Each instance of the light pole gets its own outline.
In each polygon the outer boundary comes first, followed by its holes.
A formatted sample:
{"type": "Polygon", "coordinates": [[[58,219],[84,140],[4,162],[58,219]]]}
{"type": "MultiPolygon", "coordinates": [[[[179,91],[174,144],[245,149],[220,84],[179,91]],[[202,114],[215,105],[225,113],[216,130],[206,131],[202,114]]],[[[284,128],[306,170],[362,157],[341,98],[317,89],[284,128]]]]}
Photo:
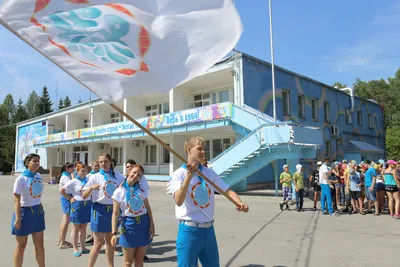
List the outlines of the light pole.
{"type": "Polygon", "coordinates": [[[274,53],[273,38],[273,34],[272,15],[271,0],[269,0],[269,16],[270,36],[270,42],[271,60],[272,80],[272,84],[273,104],[273,114],[274,122],[276,122],[276,106],[275,87],[275,82],[274,59],[274,53]]]}

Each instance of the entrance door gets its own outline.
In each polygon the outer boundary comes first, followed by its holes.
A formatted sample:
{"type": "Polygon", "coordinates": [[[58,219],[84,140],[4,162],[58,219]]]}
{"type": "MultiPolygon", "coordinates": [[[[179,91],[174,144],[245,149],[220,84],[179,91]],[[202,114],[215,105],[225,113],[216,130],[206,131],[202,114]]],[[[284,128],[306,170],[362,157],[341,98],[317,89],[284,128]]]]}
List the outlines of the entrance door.
{"type": "Polygon", "coordinates": [[[73,152],[73,163],[77,161],[81,161],[83,164],[87,166],[89,162],[88,156],[88,152],[73,152]]]}

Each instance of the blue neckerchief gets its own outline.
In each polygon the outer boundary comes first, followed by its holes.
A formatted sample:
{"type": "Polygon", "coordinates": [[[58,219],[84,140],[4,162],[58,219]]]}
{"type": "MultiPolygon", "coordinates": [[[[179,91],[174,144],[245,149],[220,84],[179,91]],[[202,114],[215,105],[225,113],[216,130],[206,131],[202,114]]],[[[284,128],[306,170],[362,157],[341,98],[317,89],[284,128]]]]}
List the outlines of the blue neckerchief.
{"type": "Polygon", "coordinates": [[[89,173],[91,174],[95,174],[96,172],[93,171],[93,170],[89,173]]]}
{"type": "Polygon", "coordinates": [[[124,189],[125,187],[126,193],[125,197],[127,205],[133,193],[136,195],[137,195],[136,192],[138,191],[139,187],[138,188],[138,183],[133,184],[135,185],[129,186],[127,182],[126,180],[123,184],[124,189]]]}
{"type": "MultiPolygon", "coordinates": [[[[195,175],[197,176],[201,183],[202,188],[204,189],[206,188],[206,184],[204,179],[196,174],[195,175]]],[[[198,170],[202,171],[203,169],[203,167],[200,163],[198,169],[198,170]]],[[[182,166],[181,167],[185,169],[186,169],[186,164],[182,164],[182,166]]]]}
{"type": "Polygon", "coordinates": [[[78,175],[77,174],[76,179],[79,180],[82,184],[82,186],[85,186],[88,180],[87,181],[86,177],[82,178],[78,175]]]}
{"type": "Polygon", "coordinates": [[[61,175],[69,177],[70,179],[71,175],[71,174],[65,171],[61,173],[63,174],[61,175]]]}
{"type": "Polygon", "coordinates": [[[36,180],[42,180],[38,177],[35,178],[36,173],[32,173],[30,170],[26,169],[22,174],[24,176],[29,177],[29,179],[28,184],[30,185],[36,180]]]}
{"type": "Polygon", "coordinates": [[[101,168],[99,172],[102,174],[104,178],[106,183],[109,181],[109,177],[111,177],[111,179],[115,179],[115,178],[112,174],[112,172],[111,168],[110,171],[108,173],[106,172],[102,169],[101,168]]]}

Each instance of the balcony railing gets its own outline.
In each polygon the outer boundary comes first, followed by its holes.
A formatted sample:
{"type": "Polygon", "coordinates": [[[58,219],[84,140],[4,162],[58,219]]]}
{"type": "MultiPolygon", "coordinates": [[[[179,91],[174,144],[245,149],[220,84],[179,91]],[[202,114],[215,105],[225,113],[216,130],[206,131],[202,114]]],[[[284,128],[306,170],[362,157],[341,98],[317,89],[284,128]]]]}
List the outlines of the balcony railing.
{"type": "MultiPolygon", "coordinates": [[[[137,120],[142,126],[150,130],[152,129],[165,128],[194,123],[224,119],[232,116],[232,104],[229,102],[225,102],[207,106],[164,114],[143,118],[137,120]]],[[[85,128],[72,131],[66,132],[35,138],[33,142],[36,145],[64,141],[87,138],[99,137],[100,136],[116,134],[123,134],[135,131],[140,131],[140,128],[129,121],[124,121],[118,123],[108,124],[89,128],[85,128]]]]}

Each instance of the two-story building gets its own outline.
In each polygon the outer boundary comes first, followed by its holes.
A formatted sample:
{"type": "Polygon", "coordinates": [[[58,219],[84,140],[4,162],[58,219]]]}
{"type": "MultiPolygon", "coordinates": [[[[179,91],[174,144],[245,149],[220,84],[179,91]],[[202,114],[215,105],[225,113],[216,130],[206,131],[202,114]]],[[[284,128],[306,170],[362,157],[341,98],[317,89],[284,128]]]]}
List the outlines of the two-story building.
{"type": "MultiPolygon", "coordinates": [[[[275,68],[277,121],[271,117],[273,113],[270,64],[243,53],[235,53],[211,68],[204,74],[175,88],[164,94],[132,97],[114,103],[182,155],[184,141],[188,136],[201,135],[206,141],[206,157],[211,161],[212,167],[218,174],[237,190],[244,190],[259,187],[276,180],[284,162],[290,163],[293,169],[296,163],[301,162],[307,172],[316,159],[324,156],[338,160],[345,158],[360,161],[367,158],[376,160],[384,156],[383,114],[381,107],[372,101],[361,99],[348,93],[279,67],[275,68]]],[[[36,152],[41,155],[41,165],[45,170],[68,161],[72,162],[79,160],[87,164],[104,152],[108,152],[118,163],[117,169],[124,173],[124,162],[128,159],[133,159],[144,166],[147,180],[168,181],[171,174],[181,163],[166,150],[102,100],[97,100],[67,108],[19,123],[17,127],[16,160],[16,173],[24,170],[22,159],[30,152],[36,152]]]]}

